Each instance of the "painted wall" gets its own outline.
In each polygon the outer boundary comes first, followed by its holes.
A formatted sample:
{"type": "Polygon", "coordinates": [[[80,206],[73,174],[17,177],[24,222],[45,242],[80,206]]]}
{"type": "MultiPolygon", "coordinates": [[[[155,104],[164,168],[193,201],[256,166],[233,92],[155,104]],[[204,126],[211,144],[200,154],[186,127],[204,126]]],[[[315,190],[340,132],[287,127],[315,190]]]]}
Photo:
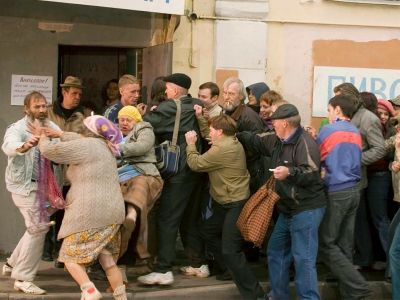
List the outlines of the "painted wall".
{"type": "Polygon", "coordinates": [[[400,33],[400,22],[398,24],[399,6],[349,4],[330,1],[302,1],[270,0],[270,12],[268,18],[268,62],[267,66],[268,84],[282,93],[285,98],[299,107],[304,125],[311,122],[315,125],[319,124],[320,118],[311,119],[311,114],[313,83],[313,66],[318,65],[372,68],[382,69],[397,68],[398,63],[393,63],[393,45],[399,41],[400,33]],[[288,10],[289,1],[292,8],[288,10]]]}
{"type": "Polygon", "coordinates": [[[207,81],[215,81],[221,86],[225,78],[232,76],[239,76],[246,85],[256,82],[266,80],[267,32],[266,18],[268,9],[267,0],[242,1],[232,0],[228,1],[224,0],[211,1],[207,0],[187,1],[187,11],[196,13],[199,18],[191,23],[187,17],[182,17],[178,28],[174,35],[173,68],[173,72],[184,72],[191,76],[193,83],[190,91],[193,95],[197,95],[199,85],[207,81]]]}
{"type": "MultiPolygon", "coordinates": [[[[173,73],[179,72],[184,73],[191,77],[192,81],[192,85],[190,92],[193,96],[197,96],[198,86],[204,82],[209,81],[214,79],[214,70],[215,66],[214,59],[214,31],[215,29],[214,20],[204,19],[199,19],[192,21],[186,16],[182,16],[178,27],[174,34],[173,41],[173,73]]],[[[187,12],[194,12],[199,16],[214,16],[215,1],[205,0],[197,0],[195,1],[187,1],[187,12]]]]}
{"type": "MultiPolygon", "coordinates": [[[[26,74],[52,76],[54,81],[53,92],[53,100],[57,90],[58,50],[58,44],[66,45],[128,47],[144,47],[148,45],[151,37],[151,24],[150,14],[143,13],[137,14],[116,10],[110,10],[108,14],[104,11],[93,8],[80,9],[78,14],[75,7],[67,7],[57,4],[41,4],[36,1],[15,1],[10,2],[8,6],[3,6],[0,16],[0,53],[1,61],[0,84],[0,134],[3,138],[7,126],[23,116],[23,108],[19,106],[10,106],[11,74],[26,74]],[[72,21],[74,25],[71,32],[61,33],[54,33],[38,29],[38,21],[46,20],[66,22],[72,21]],[[122,26],[115,21],[120,17],[122,26]],[[135,21],[131,20],[133,15],[137,15],[135,21]],[[38,19],[40,13],[42,18],[38,19]]],[[[4,153],[0,158],[0,251],[8,252],[12,250],[21,236],[23,229],[22,218],[12,202],[10,194],[5,188],[4,171],[7,164],[4,153]]]]}

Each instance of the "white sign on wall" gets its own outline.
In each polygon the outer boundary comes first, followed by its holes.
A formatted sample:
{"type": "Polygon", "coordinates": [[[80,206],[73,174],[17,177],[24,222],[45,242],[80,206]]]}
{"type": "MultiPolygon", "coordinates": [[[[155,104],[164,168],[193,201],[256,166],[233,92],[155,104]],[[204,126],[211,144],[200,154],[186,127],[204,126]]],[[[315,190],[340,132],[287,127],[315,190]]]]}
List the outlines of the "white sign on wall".
{"type": "Polygon", "coordinates": [[[52,96],[53,76],[20,75],[16,75],[12,74],[11,93],[11,105],[23,105],[24,99],[27,94],[33,91],[37,91],[43,94],[47,100],[48,104],[52,102],[52,96]]]}
{"type": "Polygon", "coordinates": [[[313,109],[312,116],[317,117],[327,117],[327,106],[329,99],[334,97],[333,88],[338,85],[345,82],[351,82],[360,92],[367,91],[375,94],[378,99],[391,99],[400,94],[400,70],[386,69],[360,68],[334,67],[316,66],[314,68],[313,97],[313,109]]]}
{"type": "Polygon", "coordinates": [[[103,7],[123,9],[132,10],[154,12],[160,13],[180,15],[184,15],[185,0],[117,0],[119,1],[113,0],[41,0],[43,1],[60,2],[64,3],[86,5],[103,7]]]}

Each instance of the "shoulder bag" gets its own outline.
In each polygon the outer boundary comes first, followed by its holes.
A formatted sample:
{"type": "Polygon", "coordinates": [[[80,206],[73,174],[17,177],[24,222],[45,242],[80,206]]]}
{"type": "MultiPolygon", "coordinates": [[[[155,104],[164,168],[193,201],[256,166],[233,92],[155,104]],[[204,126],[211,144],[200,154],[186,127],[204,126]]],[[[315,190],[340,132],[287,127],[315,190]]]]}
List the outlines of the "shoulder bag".
{"type": "Polygon", "coordinates": [[[173,133],[172,142],[168,140],[165,141],[159,145],[155,146],[155,150],[156,160],[157,160],[156,165],[163,179],[167,179],[173,176],[178,172],[179,168],[179,162],[180,150],[179,145],[177,145],[178,134],[179,130],[181,113],[181,104],[180,100],[175,100],[177,108],[173,133]]]}

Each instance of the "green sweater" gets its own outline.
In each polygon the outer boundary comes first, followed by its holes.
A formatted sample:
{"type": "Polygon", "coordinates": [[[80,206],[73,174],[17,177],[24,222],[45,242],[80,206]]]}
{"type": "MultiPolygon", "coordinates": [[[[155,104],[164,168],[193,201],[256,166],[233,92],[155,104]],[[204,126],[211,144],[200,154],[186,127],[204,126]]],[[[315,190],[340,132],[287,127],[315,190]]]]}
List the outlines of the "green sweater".
{"type": "Polygon", "coordinates": [[[249,185],[249,181],[250,177],[246,165],[246,159],[244,150],[240,142],[234,136],[224,136],[214,143],[208,151],[202,155],[198,152],[195,145],[187,145],[187,162],[190,168],[196,172],[208,172],[210,181],[210,194],[214,200],[221,204],[225,204],[246,199],[250,196],[249,185]]]}

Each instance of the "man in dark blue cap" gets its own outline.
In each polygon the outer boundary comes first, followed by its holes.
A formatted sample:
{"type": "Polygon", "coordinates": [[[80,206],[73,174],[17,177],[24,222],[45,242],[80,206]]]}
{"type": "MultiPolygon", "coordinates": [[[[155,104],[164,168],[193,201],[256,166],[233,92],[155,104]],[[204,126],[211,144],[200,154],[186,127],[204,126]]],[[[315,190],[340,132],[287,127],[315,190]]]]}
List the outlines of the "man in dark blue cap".
{"type": "Polygon", "coordinates": [[[271,292],[269,296],[273,299],[289,299],[289,267],[293,259],[295,267],[295,283],[298,297],[302,299],[320,299],[318,285],[316,267],[316,260],[318,249],[318,228],[325,211],[326,199],[323,185],[320,175],[320,158],[318,146],[312,138],[300,125],[301,120],[298,109],[293,104],[282,104],[271,117],[276,134],[260,136],[247,132],[238,133],[237,136],[247,150],[256,152],[262,155],[271,156],[271,171],[276,181],[276,191],[279,195],[280,199],[277,204],[279,216],[268,244],[268,266],[271,284],[271,292]]]}
{"type": "MultiPolygon", "coordinates": [[[[144,115],[144,120],[148,122],[153,126],[156,137],[159,143],[172,139],[177,111],[177,107],[181,106],[181,111],[180,124],[178,133],[177,144],[180,148],[179,167],[178,173],[170,178],[164,180],[164,187],[160,199],[160,204],[158,214],[158,251],[157,262],[152,273],[139,277],[137,280],[143,284],[151,285],[155,284],[166,285],[172,284],[174,281],[172,270],[172,264],[175,258],[175,247],[177,235],[179,228],[185,228],[187,224],[181,225],[187,214],[192,214],[193,200],[196,196],[196,189],[200,187],[200,175],[190,170],[186,162],[186,142],[184,134],[188,131],[194,130],[200,136],[199,127],[194,112],[194,105],[202,105],[200,100],[188,96],[189,89],[191,85],[191,81],[190,77],[182,73],[175,73],[166,77],[165,76],[167,100],[160,103],[157,108],[149,112],[144,115]]],[[[201,142],[197,141],[197,149],[201,148],[201,142]]]]}

